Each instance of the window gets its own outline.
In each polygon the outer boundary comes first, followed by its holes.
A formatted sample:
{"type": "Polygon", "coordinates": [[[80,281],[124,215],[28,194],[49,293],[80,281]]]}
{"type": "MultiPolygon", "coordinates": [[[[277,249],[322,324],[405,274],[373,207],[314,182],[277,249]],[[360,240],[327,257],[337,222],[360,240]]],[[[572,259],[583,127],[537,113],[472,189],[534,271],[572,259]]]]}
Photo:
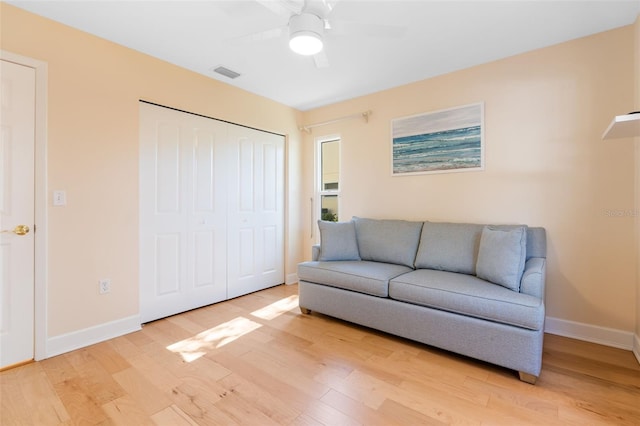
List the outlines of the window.
{"type": "Polygon", "coordinates": [[[317,168],[318,172],[317,183],[317,199],[320,199],[319,206],[320,210],[318,216],[321,220],[332,221],[339,221],[339,199],[340,185],[339,181],[340,173],[340,139],[336,137],[317,139],[317,168]]]}

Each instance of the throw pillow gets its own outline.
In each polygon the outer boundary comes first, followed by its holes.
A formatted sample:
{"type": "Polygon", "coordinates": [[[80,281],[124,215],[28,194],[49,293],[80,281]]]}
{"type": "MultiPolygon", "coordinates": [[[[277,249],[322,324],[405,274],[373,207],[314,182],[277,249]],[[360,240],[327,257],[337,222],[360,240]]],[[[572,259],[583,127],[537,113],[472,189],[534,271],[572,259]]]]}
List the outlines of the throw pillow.
{"type": "Polygon", "coordinates": [[[353,221],[345,222],[332,222],[319,220],[318,224],[320,231],[321,240],[319,261],[361,260],[359,254],[356,238],[355,227],[353,221]]]}
{"type": "Polygon", "coordinates": [[[486,226],[482,232],[476,268],[476,275],[480,278],[505,287],[517,292],[520,290],[520,283],[526,258],[526,227],[522,226],[502,229],[486,226]]]}

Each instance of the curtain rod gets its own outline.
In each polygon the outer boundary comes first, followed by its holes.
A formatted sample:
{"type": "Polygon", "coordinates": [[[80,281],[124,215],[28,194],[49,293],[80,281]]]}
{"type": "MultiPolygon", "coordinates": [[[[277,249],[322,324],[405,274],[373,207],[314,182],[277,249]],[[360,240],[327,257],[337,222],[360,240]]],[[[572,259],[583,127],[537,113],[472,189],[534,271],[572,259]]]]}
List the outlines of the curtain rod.
{"type": "Polygon", "coordinates": [[[363,112],[350,115],[327,121],[323,122],[306,125],[300,126],[299,129],[300,131],[304,131],[310,134],[313,128],[326,125],[345,120],[356,118],[363,118],[367,124],[368,123],[369,117],[372,113],[371,109],[363,112]]]}

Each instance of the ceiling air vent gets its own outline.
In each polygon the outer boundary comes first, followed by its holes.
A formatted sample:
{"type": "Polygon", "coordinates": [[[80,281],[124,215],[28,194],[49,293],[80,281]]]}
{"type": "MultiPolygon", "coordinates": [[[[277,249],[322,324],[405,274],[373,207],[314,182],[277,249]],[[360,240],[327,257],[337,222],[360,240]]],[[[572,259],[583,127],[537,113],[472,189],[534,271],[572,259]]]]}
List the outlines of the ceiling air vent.
{"type": "Polygon", "coordinates": [[[241,74],[239,73],[222,66],[217,67],[212,70],[215,72],[231,79],[234,79],[240,76],[241,74]]]}

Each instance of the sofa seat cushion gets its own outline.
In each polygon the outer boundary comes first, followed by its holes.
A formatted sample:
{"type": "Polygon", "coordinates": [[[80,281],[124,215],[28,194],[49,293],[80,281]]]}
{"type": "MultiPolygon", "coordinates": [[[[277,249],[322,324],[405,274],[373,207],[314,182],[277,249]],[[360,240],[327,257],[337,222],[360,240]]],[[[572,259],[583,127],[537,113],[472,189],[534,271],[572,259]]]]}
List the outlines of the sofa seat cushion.
{"type": "Polygon", "coordinates": [[[533,330],[540,330],[544,323],[544,306],[541,299],[504,288],[470,275],[436,270],[420,269],[402,275],[390,281],[389,286],[389,297],[397,300],[483,319],[533,330]]]}
{"type": "Polygon", "coordinates": [[[343,261],[335,262],[310,261],[298,264],[298,280],[326,285],[381,297],[388,297],[389,280],[413,269],[402,265],[365,261],[343,261]]]}

